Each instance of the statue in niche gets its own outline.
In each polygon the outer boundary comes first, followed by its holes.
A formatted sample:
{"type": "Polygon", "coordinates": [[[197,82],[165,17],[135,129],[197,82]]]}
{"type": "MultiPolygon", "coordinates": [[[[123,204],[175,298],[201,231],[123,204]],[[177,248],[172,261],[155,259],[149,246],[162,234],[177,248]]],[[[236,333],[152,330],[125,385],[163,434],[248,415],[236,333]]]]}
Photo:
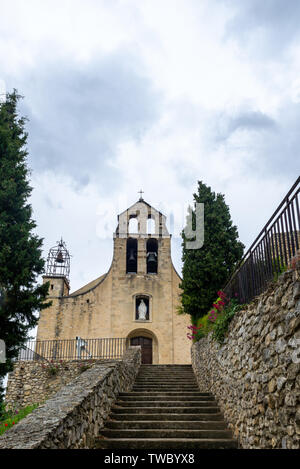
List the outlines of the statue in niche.
{"type": "Polygon", "coordinates": [[[143,299],[142,299],[139,305],[138,310],[138,320],[146,320],[147,309],[147,305],[145,303],[143,299]]]}

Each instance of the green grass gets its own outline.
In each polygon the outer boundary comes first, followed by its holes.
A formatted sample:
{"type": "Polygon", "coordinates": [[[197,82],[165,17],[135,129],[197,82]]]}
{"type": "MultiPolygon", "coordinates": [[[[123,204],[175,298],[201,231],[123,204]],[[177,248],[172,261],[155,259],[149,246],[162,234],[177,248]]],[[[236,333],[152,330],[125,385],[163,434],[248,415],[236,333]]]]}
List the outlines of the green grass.
{"type": "Polygon", "coordinates": [[[0,410],[2,410],[2,414],[0,414],[0,435],[1,435],[6,431],[15,425],[21,420],[29,414],[36,408],[37,408],[39,404],[32,404],[34,405],[27,406],[19,410],[9,411],[3,411],[3,409],[0,410]]]}

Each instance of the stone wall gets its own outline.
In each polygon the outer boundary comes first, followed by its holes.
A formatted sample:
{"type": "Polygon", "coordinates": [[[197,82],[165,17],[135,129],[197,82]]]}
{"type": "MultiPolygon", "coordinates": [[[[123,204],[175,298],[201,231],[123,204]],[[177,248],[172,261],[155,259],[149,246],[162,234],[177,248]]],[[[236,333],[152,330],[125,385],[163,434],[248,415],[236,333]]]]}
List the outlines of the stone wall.
{"type": "Polygon", "coordinates": [[[18,409],[26,406],[43,402],[53,396],[56,392],[75,378],[87,369],[97,364],[101,364],[108,365],[115,362],[114,360],[86,360],[58,361],[52,360],[51,362],[41,361],[19,361],[15,363],[13,372],[9,373],[5,398],[6,409],[18,409]]]}
{"type": "Polygon", "coordinates": [[[8,448],[13,449],[66,449],[89,448],[93,447],[93,440],[98,434],[110,412],[111,408],[120,392],[130,391],[140,367],[141,359],[141,347],[130,347],[124,356],[122,361],[111,363],[96,363],[89,369],[78,376],[71,382],[62,388],[52,397],[0,437],[0,449],[8,448]]]}
{"type": "Polygon", "coordinates": [[[192,363],[201,391],[210,391],[214,394],[224,414],[225,419],[243,448],[279,448],[298,449],[300,445],[300,408],[299,404],[300,384],[300,270],[298,262],[297,269],[283,273],[277,282],[236,315],[230,325],[228,335],[222,346],[212,340],[212,333],[192,346],[192,363]]]}

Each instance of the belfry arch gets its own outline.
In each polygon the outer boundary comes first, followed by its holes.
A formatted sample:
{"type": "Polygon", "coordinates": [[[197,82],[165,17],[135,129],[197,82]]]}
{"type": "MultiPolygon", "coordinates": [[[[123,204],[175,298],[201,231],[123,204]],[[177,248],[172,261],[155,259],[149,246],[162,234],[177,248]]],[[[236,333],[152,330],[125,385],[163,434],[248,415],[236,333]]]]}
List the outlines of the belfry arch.
{"type": "Polygon", "coordinates": [[[135,274],[137,273],[138,254],[138,250],[137,239],[132,238],[128,238],[127,240],[126,247],[126,273],[135,274]]]}
{"type": "Polygon", "coordinates": [[[158,243],[157,239],[153,238],[149,238],[151,239],[148,239],[146,245],[147,249],[146,258],[147,270],[147,274],[157,274],[158,272],[158,243]]]}

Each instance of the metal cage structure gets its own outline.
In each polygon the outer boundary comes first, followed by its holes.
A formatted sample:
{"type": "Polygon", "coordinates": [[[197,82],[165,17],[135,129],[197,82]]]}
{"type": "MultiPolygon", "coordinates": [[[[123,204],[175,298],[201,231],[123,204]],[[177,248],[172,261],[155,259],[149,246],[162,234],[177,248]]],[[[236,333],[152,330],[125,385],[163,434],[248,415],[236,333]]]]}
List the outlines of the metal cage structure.
{"type": "Polygon", "coordinates": [[[61,239],[56,246],[52,247],[49,251],[47,260],[46,275],[50,277],[66,277],[69,281],[70,267],[70,256],[69,252],[66,247],[66,245],[62,238],[61,239]]]}

